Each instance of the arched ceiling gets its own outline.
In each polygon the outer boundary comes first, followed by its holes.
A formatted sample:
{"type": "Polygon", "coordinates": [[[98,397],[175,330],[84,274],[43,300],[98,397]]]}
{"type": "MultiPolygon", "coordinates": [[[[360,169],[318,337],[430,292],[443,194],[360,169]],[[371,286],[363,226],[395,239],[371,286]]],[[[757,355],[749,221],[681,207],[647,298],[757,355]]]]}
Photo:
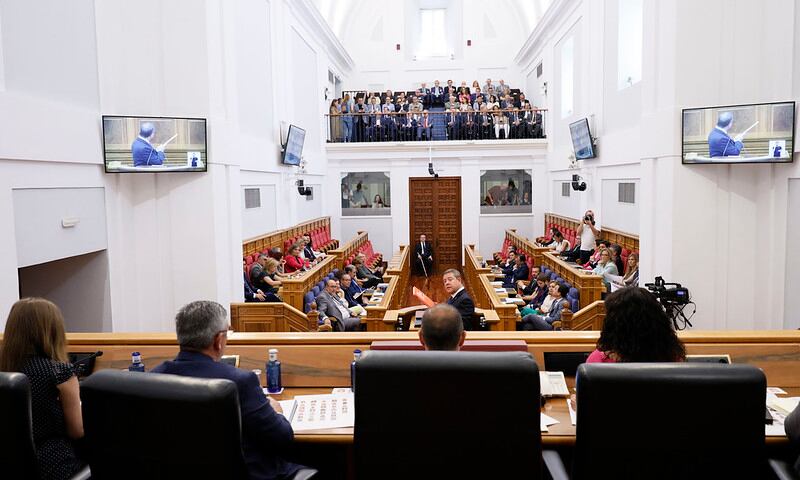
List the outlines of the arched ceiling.
{"type": "MultiPolygon", "coordinates": [[[[349,34],[361,26],[369,23],[369,19],[377,11],[391,11],[401,8],[402,2],[386,0],[312,0],[332,30],[347,48],[347,41],[353,37],[349,34]]],[[[520,48],[541,19],[552,0],[496,0],[491,2],[480,2],[482,12],[487,12],[486,7],[490,6],[495,15],[499,17],[513,19],[516,28],[509,30],[503,30],[501,34],[509,36],[509,43],[514,48],[520,48]]],[[[444,3],[463,0],[445,0],[444,3]]],[[[470,8],[466,2],[464,8],[470,8]]]]}

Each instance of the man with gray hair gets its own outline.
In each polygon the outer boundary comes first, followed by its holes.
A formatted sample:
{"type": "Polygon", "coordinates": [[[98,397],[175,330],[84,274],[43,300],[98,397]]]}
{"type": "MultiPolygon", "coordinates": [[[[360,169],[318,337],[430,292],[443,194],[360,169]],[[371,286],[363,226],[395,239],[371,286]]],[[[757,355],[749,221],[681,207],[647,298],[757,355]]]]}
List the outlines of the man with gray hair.
{"type": "Polygon", "coordinates": [[[138,136],[131,145],[131,150],[134,166],[139,166],[162,165],[165,158],[164,149],[164,145],[154,147],[151,143],[156,128],[152,122],[142,122],[140,125],[140,131],[138,136]]]}
{"type": "Polygon", "coordinates": [[[738,156],[743,147],[743,143],[738,137],[735,139],[731,138],[728,133],[733,123],[733,115],[729,112],[723,112],[719,114],[716,126],[710,133],[708,137],[709,152],[709,156],[712,157],[738,156]]]}
{"type": "Polygon", "coordinates": [[[152,372],[211,379],[228,379],[236,384],[239,396],[242,430],[242,446],[249,479],[289,479],[304,467],[286,461],[275,454],[293,442],[293,431],[291,425],[284,417],[279,403],[270,397],[265,397],[258,378],[253,372],[244,370],[219,362],[226,347],[229,326],[226,309],[214,301],[196,301],[183,306],[176,316],[176,330],[180,351],[174,361],[166,361],[154,368],[152,372]]]}
{"type": "Polygon", "coordinates": [[[419,339],[423,346],[427,350],[436,350],[455,351],[460,350],[465,340],[466,334],[464,330],[461,316],[458,310],[447,304],[437,304],[426,311],[423,316],[421,329],[419,331],[419,339]]]}

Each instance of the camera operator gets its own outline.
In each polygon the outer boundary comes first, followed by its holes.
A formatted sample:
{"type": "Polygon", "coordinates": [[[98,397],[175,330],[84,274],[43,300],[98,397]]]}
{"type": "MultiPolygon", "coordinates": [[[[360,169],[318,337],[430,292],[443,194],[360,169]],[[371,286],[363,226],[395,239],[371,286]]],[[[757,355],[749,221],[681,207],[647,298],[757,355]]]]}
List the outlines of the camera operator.
{"type": "Polygon", "coordinates": [[[586,264],[589,260],[593,252],[595,245],[597,236],[600,236],[600,230],[595,227],[595,216],[593,210],[587,210],[584,216],[581,224],[578,228],[576,232],[580,237],[580,258],[578,262],[580,264],[586,264]]]}

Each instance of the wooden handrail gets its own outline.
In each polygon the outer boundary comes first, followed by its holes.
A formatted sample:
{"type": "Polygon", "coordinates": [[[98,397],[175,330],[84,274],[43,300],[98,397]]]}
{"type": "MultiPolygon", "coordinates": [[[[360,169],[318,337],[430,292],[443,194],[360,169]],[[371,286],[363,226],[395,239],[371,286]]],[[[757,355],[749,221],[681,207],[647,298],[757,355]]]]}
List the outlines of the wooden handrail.
{"type": "Polygon", "coordinates": [[[315,308],[307,314],[286,303],[278,302],[270,302],[264,303],[253,302],[249,303],[230,303],[231,326],[235,332],[308,332],[317,331],[317,325],[319,313],[315,308]]]}
{"type": "MultiPolygon", "coordinates": [[[[625,232],[611,228],[606,227],[601,225],[601,233],[599,239],[601,238],[620,245],[623,248],[633,251],[639,252],[639,236],[635,234],[625,232]]],[[[551,213],[546,213],[544,219],[545,230],[548,225],[552,223],[565,227],[577,230],[581,223],[576,219],[551,213]]]]}
{"type": "MultiPolygon", "coordinates": [[[[243,240],[243,256],[251,255],[256,253],[263,252],[275,247],[283,248],[285,241],[307,232],[315,230],[321,227],[326,228],[330,234],[330,217],[320,217],[315,219],[309,220],[293,226],[243,240]]],[[[337,247],[338,241],[331,239],[337,247]]],[[[315,245],[316,248],[320,247],[315,245]]]]}
{"type": "Polygon", "coordinates": [[[516,330],[517,323],[520,318],[516,305],[504,303],[492,285],[493,275],[490,268],[481,266],[482,258],[475,250],[474,245],[467,243],[464,247],[465,255],[464,275],[466,282],[466,287],[477,307],[482,309],[495,311],[498,319],[496,323],[486,319],[490,330],[516,330]]]}
{"type": "Polygon", "coordinates": [[[605,314],[605,308],[604,301],[600,300],[594,302],[574,313],[566,307],[562,312],[561,320],[553,323],[554,329],[569,330],[602,330],[605,314]]]}

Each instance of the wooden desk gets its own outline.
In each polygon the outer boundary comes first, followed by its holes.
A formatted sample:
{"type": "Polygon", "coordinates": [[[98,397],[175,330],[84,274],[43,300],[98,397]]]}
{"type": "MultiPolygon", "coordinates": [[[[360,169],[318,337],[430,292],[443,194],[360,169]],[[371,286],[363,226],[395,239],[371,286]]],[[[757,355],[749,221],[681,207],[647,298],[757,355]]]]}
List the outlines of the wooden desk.
{"type": "Polygon", "coordinates": [[[580,304],[582,307],[601,300],[601,296],[606,290],[601,277],[590,272],[577,268],[572,264],[563,260],[553,253],[547,252],[542,254],[542,265],[546,265],[574,287],[579,290],[580,300],[580,304]]]}
{"type": "Polygon", "coordinates": [[[282,295],[284,302],[290,305],[301,312],[303,311],[303,298],[307,292],[311,291],[316,284],[324,278],[337,267],[337,257],[330,255],[324,258],[310,269],[294,277],[286,279],[282,279],[282,295]]]}
{"type": "MultiPolygon", "coordinates": [[[[552,398],[547,400],[545,404],[541,409],[541,413],[550,416],[560,423],[548,426],[548,432],[541,432],[543,448],[566,447],[574,447],[576,437],[576,426],[572,425],[566,398],[552,398]]],[[[353,428],[337,428],[333,429],[299,432],[295,434],[295,441],[301,443],[342,444],[353,444],[353,428]]],[[[285,390],[283,394],[273,396],[278,400],[287,400],[299,395],[331,394],[331,388],[295,388],[285,390]]],[[[784,446],[790,444],[787,436],[765,436],[767,446],[784,446]]],[[[800,388],[782,387],[787,392],[787,396],[800,396],[800,388]]],[[[574,384],[574,378],[568,378],[568,383],[571,391],[574,384]]]]}

